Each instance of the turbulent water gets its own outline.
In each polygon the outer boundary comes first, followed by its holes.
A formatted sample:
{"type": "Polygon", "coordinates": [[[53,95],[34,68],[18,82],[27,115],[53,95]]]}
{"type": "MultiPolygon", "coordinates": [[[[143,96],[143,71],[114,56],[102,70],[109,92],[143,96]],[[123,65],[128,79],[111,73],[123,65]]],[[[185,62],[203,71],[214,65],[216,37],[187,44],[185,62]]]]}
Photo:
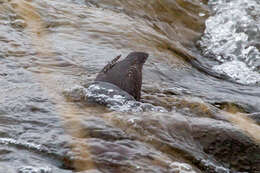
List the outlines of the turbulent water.
{"type": "Polygon", "coordinates": [[[5,0],[0,0],[0,159],[0,173],[71,173],[75,172],[94,173],[147,173],[226,173],[237,172],[260,173],[260,91],[259,87],[260,77],[260,32],[260,3],[256,0],[125,0],[5,0]],[[124,57],[132,51],[141,51],[149,53],[149,57],[143,68],[143,82],[141,102],[137,102],[111,88],[103,87],[93,84],[96,75],[109,61],[120,54],[124,57]],[[98,105],[91,100],[98,100],[98,105]]]}
{"type": "Polygon", "coordinates": [[[260,65],[260,54],[259,50],[260,37],[259,33],[260,29],[260,5],[258,1],[252,0],[217,1],[213,0],[208,2],[214,14],[206,20],[206,29],[200,43],[203,48],[203,54],[214,58],[221,63],[212,67],[216,72],[225,74],[227,75],[236,81],[243,84],[252,84],[259,83],[260,77],[259,73],[260,65]]]}

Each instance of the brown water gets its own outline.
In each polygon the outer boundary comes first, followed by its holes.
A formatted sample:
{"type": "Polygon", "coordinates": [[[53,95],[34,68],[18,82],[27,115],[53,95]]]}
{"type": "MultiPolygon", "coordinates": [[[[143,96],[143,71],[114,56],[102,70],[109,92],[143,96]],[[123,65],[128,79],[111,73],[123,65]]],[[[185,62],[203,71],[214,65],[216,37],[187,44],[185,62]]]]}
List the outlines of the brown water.
{"type": "MultiPolygon", "coordinates": [[[[252,172],[259,171],[254,166],[247,168],[237,168],[235,164],[206,151],[207,143],[198,136],[204,128],[224,132],[244,134],[244,138],[255,142],[252,151],[259,155],[260,131],[259,125],[250,116],[256,117],[260,109],[259,91],[258,86],[248,86],[230,82],[213,73],[207,66],[208,61],[202,57],[196,47],[195,42],[199,39],[204,30],[204,22],[209,14],[209,10],[205,2],[198,0],[189,1],[181,0],[134,0],[130,1],[122,0],[66,0],[62,1],[54,0],[0,0],[0,117],[0,173],[25,172],[63,173],[72,172],[152,172],[157,173],[164,172],[227,172],[231,170],[252,172]],[[102,106],[73,101],[63,96],[63,91],[72,87],[92,82],[98,72],[106,63],[119,54],[125,56],[132,51],[143,51],[149,53],[150,57],[144,66],[143,79],[142,101],[157,106],[161,106],[170,111],[166,113],[150,112],[124,112],[112,111],[102,106]],[[198,15],[203,12],[205,16],[198,15]]],[[[214,133],[208,133],[214,138],[214,133]]]]}

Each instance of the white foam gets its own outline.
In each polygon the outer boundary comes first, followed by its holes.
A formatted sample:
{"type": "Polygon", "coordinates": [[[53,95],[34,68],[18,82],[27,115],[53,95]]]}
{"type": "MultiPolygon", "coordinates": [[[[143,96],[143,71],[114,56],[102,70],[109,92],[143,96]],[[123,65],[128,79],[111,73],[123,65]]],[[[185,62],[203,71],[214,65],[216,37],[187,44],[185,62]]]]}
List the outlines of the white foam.
{"type": "Polygon", "coordinates": [[[205,13],[199,13],[199,16],[202,17],[206,15],[205,13]]]}
{"type": "Polygon", "coordinates": [[[0,138],[0,144],[8,145],[9,144],[24,146],[24,147],[37,150],[40,151],[44,151],[44,148],[40,145],[24,141],[20,141],[10,138],[0,138]]]}
{"type": "Polygon", "coordinates": [[[199,42],[205,56],[214,57],[220,64],[213,67],[217,72],[227,75],[242,84],[251,84],[260,82],[260,72],[259,68],[260,62],[260,52],[251,42],[259,42],[260,37],[258,36],[260,31],[260,5],[258,1],[254,0],[234,0],[230,1],[224,0],[209,0],[208,4],[212,9],[215,14],[207,19],[205,24],[206,28],[204,32],[204,35],[199,42]]]}
{"type": "Polygon", "coordinates": [[[170,165],[172,173],[173,172],[188,173],[196,173],[193,169],[191,165],[185,163],[177,162],[172,162],[170,165]]]}
{"type": "Polygon", "coordinates": [[[52,173],[52,169],[51,168],[47,166],[43,167],[38,167],[28,166],[24,166],[18,169],[18,173],[52,173]]]}
{"type": "Polygon", "coordinates": [[[229,76],[238,82],[244,84],[249,84],[256,83],[260,81],[260,77],[258,72],[253,71],[249,68],[247,67],[245,63],[238,61],[232,61],[230,62],[226,62],[220,65],[216,66],[213,67],[214,70],[219,73],[228,75],[229,76]]]}
{"type": "Polygon", "coordinates": [[[226,168],[225,168],[222,166],[220,166],[216,165],[208,160],[201,160],[201,161],[203,164],[204,165],[208,167],[210,167],[215,168],[213,169],[217,172],[224,173],[230,173],[230,170],[226,168]]]}
{"type": "Polygon", "coordinates": [[[75,100],[81,100],[77,98],[84,98],[84,100],[89,101],[91,100],[99,103],[104,104],[110,109],[115,111],[126,112],[142,112],[146,111],[161,112],[167,112],[167,110],[159,106],[155,106],[148,103],[143,103],[136,101],[132,99],[132,100],[123,95],[117,94],[111,95],[111,94],[114,90],[106,88],[96,84],[92,84],[87,88],[85,88],[81,86],[76,86],[70,89],[65,91],[65,95],[66,95],[72,98],[75,98],[75,100]]]}

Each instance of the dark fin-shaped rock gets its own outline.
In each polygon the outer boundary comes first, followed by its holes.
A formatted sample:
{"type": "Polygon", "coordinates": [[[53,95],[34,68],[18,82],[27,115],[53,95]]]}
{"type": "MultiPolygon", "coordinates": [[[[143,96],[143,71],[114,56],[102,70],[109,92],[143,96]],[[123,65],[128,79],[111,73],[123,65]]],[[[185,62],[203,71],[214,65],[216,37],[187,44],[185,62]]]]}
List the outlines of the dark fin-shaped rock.
{"type": "Polygon", "coordinates": [[[97,76],[95,80],[96,81],[101,81],[111,83],[117,86],[131,95],[138,101],[140,100],[141,93],[142,79],[142,71],[143,65],[147,59],[149,55],[147,53],[141,52],[131,52],[124,60],[117,62],[117,60],[121,57],[119,56],[117,57],[113,60],[109,64],[105,66],[97,76]]]}

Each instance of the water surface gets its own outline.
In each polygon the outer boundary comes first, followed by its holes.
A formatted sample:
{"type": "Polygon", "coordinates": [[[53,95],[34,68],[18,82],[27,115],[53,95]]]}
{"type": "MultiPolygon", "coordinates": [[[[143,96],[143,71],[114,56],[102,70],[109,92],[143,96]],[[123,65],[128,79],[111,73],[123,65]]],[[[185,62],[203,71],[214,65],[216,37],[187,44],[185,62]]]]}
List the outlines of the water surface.
{"type": "Polygon", "coordinates": [[[258,8],[259,4],[256,0],[214,1],[207,2],[198,0],[135,0],[131,1],[121,0],[67,0],[63,1],[53,0],[44,1],[10,0],[1,0],[0,5],[0,90],[0,172],[21,173],[30,172],[59,173],[86,172],[90,173],[97,172],[152,172],[156,173],[183,172],[254,172],[259,171],[259,133],[260,91],[258,86],[259,78],[258,60],[259,56],[259,12],[258,8]],[[98,72],[111,60],[120,54],[124,57],[131,51],[143,51],[150,54],[143,70],[142,107],[117,107],[113,109],[99,105],[88,103],[77,94],[75,99],[64,94],[76,87],[85,87],[92,83],[98,72]],[[214,148],[227,145],[225,152],[214,148]],[[238,143],[238,147],[229,147],[234,141],[238,143]],[[243,162],[243,158],[249,158],[249,164],[243,162]],[[233,136],[227,139],[225,134],[233,136]]]}

